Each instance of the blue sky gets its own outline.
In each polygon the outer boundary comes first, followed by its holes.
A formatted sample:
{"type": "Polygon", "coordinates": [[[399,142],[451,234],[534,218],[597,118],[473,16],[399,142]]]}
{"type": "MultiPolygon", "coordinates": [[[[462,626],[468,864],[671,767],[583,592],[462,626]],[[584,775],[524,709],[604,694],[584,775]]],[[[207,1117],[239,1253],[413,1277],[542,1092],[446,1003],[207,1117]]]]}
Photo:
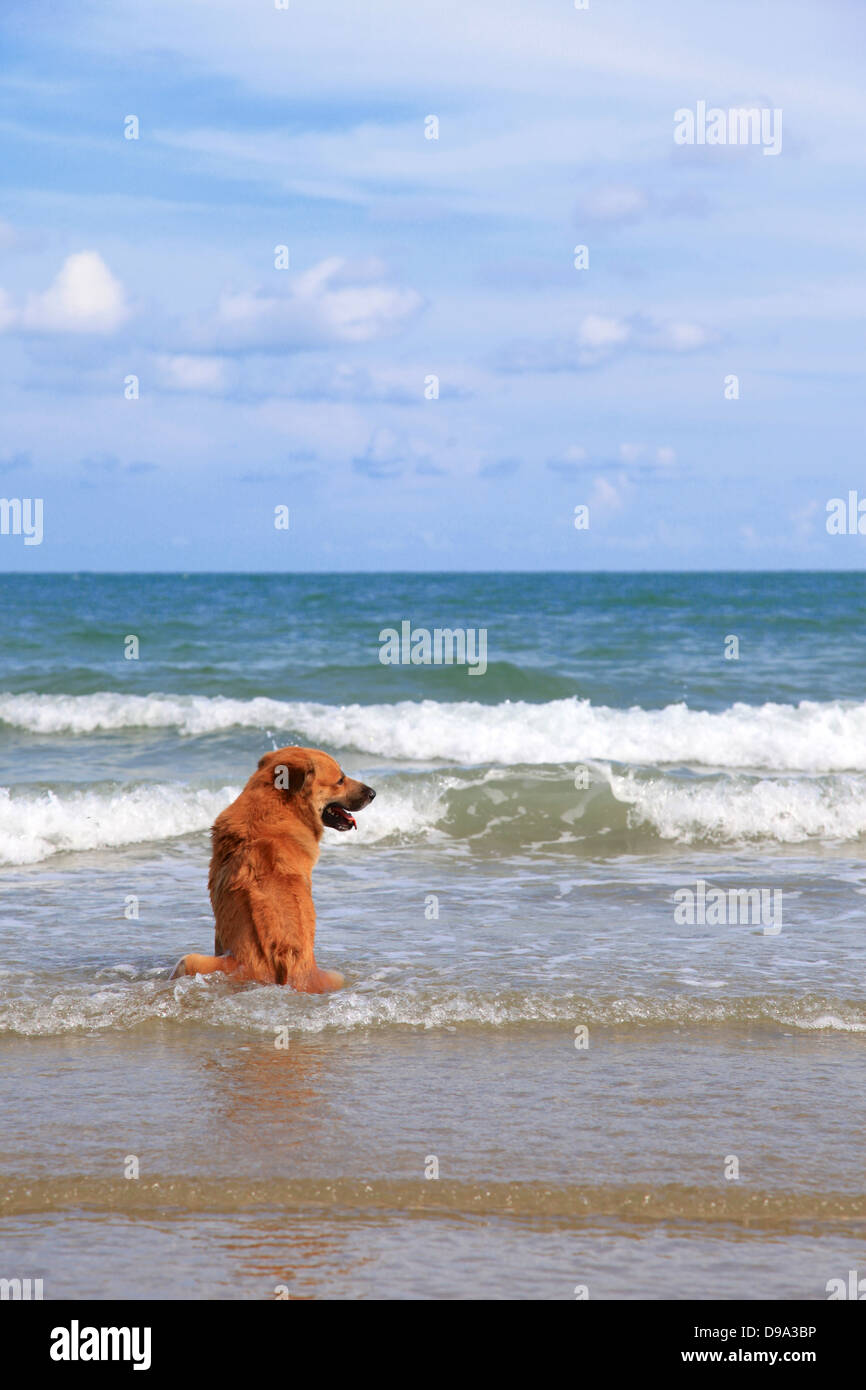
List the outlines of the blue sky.
{"type": "Polygon", "coordinates": [[[0,496],[45,499],[42,545],[0,534],[0,570],[219,570],[863,568],[866,536],[827,535],[826,501],[866,487],[863,457],[865,100],[862,77],[866,8],[857,3],[725,3],[538,0],[378,0],[371,6],[337,0],[160,0],[79,0],[42,6],[3,0],[0,182],[0,496]],[[781,110],[782,152],[767,156],[759,146],[676,145],[673,112],[698,105],[781,110]],[[589,505],[590,528],[575,530],[574,507],[589,505]],[[574,246],[589,247],[589,269],[574,268],[574,246]],[[273,526],[278,505],[290,507],[288,531],[273,526]],[[727,375],[739,377],[739,400],[724,398],[727,375]],[[289,269],[275,268],[275,246],[289,248],[289,269]],[[139,139],[123,136],[128,115],[139,118],[139,139]],[[425,399],[425,380],[439,377],[439,399],[425,399]],[[128,376],[139,377],[139,399],[123,395],[128,376]],[[428,116],[439,119],[438,140],[424,138],[428,116]]]}

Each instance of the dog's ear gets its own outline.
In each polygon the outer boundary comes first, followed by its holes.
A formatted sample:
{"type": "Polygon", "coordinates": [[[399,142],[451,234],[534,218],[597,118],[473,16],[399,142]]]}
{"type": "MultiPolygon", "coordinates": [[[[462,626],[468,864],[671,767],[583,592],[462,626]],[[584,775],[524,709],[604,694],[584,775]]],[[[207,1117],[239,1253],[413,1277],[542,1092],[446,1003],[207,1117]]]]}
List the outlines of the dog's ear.
{"type": "Polygon", "coordinates": [[[274,780],[274,785],[277,790],[295,794],[301,791],[314,771],[312,763],[287,764],[278,762],[273,766],[274,780]]]}
{"type": "Polygon", "coordinates": [[[307,749],[291,747],[266,752],[258,761],[258,771],[266,776],[258,779],[259,783],[266,782],[274,786],[277,791],[290,794],[298,794],[315,774],[313,761],[307,749]]]}
{"type": "Polygon", "coordinates": [[[312,777],[313,771],[312,764],[308,764],[301,766],[294,766],[289,769],[289,792],[294,793],[301,791],[307,782],[312,777]]]}

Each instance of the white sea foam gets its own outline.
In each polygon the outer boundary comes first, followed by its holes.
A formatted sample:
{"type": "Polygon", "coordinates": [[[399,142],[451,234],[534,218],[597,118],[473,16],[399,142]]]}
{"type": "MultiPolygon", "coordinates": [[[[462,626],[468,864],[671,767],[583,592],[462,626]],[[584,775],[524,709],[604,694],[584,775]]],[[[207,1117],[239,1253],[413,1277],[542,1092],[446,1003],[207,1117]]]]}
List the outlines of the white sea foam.
{"type": "MultiPolygon", "coordinates": [[[[217,790],[153,783],[109,790],[16,792],[0,787],[0,865],[22,865],[40,862],[57,853],[94,850],[168,840],[209,829],[217,815],[239,794],[240,786],[225,786],[217,790]]],[[[351,839],[373,843],[394,836],[418,836],[432,829],[445,811],[442,797],[447,786],[446,779],[436,778],[400,787],[390,798],[378,800],[359,817],[351,839]]],[[[349,838],[335,831],[324,832],[336,844],[349,838]]]]}
{"type": "Polygon", "coordinates": [[[100,849],[168,839],[207,829],[220,811],[237,795],[237,788],[225,787],[218,791],[159,784],[150,784],[105,792],[94,790],[59,793],[52,791],[12,795],[8,788],[0,788],[0,864],[26,864],[39,862],[59,852],[100,849]]]}
{"type": "Polygon", "coordinates": [[[200,735],[239,727],[278,730],[330,749],[354,749],[383,758],[449,761],[462,764],[537,764],[599,759],[642,764],[669,764],[814,772],[866,770],[866,702],[802,702],[797,705],[734,705],[721,712],[696,711],[681,703],[656,710],[597,707],[574,697],[541,704],[508,701],[491,707],[472,702],[403,701],[395,704],[333,706],[259,698],[248,700],[190,695],[131,695],[105,692],[89,695],[0,695],[0,722],[42,734],[79,734],[131,728],[173,729],[184,735],[200,735]]]}
{"type": "Polygon", "coordinates": [[[51,1002],[32,977],[25,984],[9,978],[0,1005],[0,1035],[47,1036],[93,1030],[126,1032],[155,1021],[244,1029],[255,1034],[272,1034],[275,1027],[288,1026],[293,1033],[352,1032],[383,1028],[410,1030],[506,1029],[530,1025],[573,1024],[575,1019],[601,1026],[656,1028],[690,1026],[717,1027],[760,1024],[814,1032],[866,1033],[866,1016],[861,1008],[819,997],[795,1000],[781,996],[708,998],[684,994],[603,999],[566,994],[494,992],[447,987],[427,992],[381,986],[349,989],[328,997],[302,996],[278,986],[238,988],[222,978],[197,976],[172,982],[154,978],[105,984],[68,983],[51,987],[51,1002]]]}
{"type": "Polygon", "coordinates": [[[652,827],[663,839],[684,843],[699,841],[731,842],[765,839],[785,843],[798,843],[814,839],[821,841],[850,841],[866,834],[866,777],[844,774],[827,779],[801,778],[760,779],[726,778],[689,783],[659,776],[648,780],[609,773],[611,789],[616,798],[630,806],[630,824],[652,827]]]}
{"type": "MultiPolygon", "coordinates": [[[[845,774],[757,779],[742,775],[688,780],[668,773],[638,778],[595,763],[595,778],[607,780],[609,791],[577,822],[582,837],[623,825],[621,806],[627,807],[629,823],[665,840],[683,844],[705,841],[723,844],[762,839],[784,843],[851,841],[866,835],[866,775],[845,774]]],[[[0,866],[38,863],[58,853],[90,851],[171,840],[207,830],[221,810],[237,796],[240,786],[205,789],[175,784],[151,783],[105,789],[73,790],[0,790],[0,866]]],[[[502,794],[490,803],[493,819],[479,814],[478,790],[493,778],[508,785],[508,775],[490,770],[472,776],[429,772],[389,779],[376,801],[357,818],[357,830],[348,835],[326,830],[326,837],[338,847],[446,837],[465,841],[490,834],[506,853],[543,838],[556,838],[570,822],[551,801],[551,793],[560,801],[559,778],[544,777],[535,787],[527,786],[525,773],[516,780],[508,798],[502,794]]]]}

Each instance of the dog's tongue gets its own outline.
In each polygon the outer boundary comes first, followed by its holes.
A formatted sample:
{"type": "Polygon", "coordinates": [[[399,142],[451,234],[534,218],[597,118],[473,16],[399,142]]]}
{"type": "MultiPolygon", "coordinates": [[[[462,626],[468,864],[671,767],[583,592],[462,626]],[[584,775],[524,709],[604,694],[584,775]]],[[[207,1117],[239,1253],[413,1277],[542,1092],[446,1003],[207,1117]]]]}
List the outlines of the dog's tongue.
{"type": "Polygon", "coordinates": [[[337,809],[340,816],[353,828],[357,828],[356,822],[353,816],[348,811],[341,807],[337,808],[337,809]]]}

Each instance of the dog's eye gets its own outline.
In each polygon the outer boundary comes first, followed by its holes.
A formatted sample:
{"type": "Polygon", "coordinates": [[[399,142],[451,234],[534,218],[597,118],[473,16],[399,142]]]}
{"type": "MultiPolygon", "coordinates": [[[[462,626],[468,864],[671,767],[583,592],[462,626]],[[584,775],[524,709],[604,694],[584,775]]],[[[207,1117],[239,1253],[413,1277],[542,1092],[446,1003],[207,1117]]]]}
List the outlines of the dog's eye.
{"type": "Polygon", "coordinates": [[[342,776],[341,776],[338,781],[337,785],[340,785],[344,783],[346,777],[342,776]]]}

